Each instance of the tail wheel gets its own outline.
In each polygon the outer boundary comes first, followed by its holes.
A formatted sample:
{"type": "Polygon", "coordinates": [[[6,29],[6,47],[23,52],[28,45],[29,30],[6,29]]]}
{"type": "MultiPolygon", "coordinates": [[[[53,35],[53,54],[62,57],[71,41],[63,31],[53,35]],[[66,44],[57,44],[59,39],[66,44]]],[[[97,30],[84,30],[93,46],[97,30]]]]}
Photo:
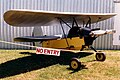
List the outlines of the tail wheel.
{"type": "Polygon", "coordinates": [[[70,69],[75,70],[79,70],[81,66],[81,62],[76,58],[72,58],[70,62],[70,69]]]}
{"type": "Polygon", "coordinates": [[[106,57],[105,53],[99,52],[95,54],[97,55],[95,56],[97,61],[105,61],[106,57]]]}

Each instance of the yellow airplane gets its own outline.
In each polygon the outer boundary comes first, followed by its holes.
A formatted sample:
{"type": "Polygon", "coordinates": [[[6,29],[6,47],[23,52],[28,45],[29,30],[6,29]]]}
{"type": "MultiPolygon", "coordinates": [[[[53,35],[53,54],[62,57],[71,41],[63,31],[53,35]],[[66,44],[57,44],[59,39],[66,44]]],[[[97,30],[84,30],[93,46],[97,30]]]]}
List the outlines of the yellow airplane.
{"type": "MultiPolygon", "coordinates": [[[[62,12],[48,11],[30,10],[21,10],[17,9],[15,10],[10,10],[4,13],[4,20],[10,25],[18,27],[23,27],[48,26],[52,24],[60,24],[61,28],[63,32],[63,35],[57,36],[56,35],[50,36],[42,35],[44,36],[27,36],[14,38],[14,41],[23,42],[41,42],[39,43],[43,46],[36,48],[36,54],[52,55],[56,56],[60,56],[61,51],[65,51],[72,52],[75,50],[77,50],[81,51],[86,48],[90,48],[96,52],[96,60],[99,61],[103,61],[107,58],[106,57],[104,52],[99,52],[95,49],[92,47],[93,41],[98,37],[107,34],[111,34],[115,33],[115,30],[100,30],[100,28],[98,28],[92,29],[91,26],[92,23],[96,23],[110,18],[116,15],[116,13],[88,13],[62,12]],[[65,32],[64,27],[65,27],[68,26],[70,28],[68,34],[65,34],[65,32]],[[65,26],[63,25],[67,25],[65,26]]],[[[76,70],[80,69],[81,65],[81,62],[76,58],[72,58],[70,61],[70,68],[74,70],[76,70]]]]}

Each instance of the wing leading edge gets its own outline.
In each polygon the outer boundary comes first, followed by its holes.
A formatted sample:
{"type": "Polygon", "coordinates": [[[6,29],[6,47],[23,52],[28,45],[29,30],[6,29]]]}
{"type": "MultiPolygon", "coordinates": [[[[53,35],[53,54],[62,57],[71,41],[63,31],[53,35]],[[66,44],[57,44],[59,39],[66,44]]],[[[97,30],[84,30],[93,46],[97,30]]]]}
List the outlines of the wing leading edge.
{"type": "Polygon", "coordinates": [[[66,22],[71,23],[72,23],[72,19],[73,17],[77,19],[75,20],[80,24],[84,23],[83,22],[83,20],[86,24],[90,17],[91,19],[91,23],[94,23],[100,21],[105,20],[112,17],[116,15],[116,13],[79,13],[75,12],[77,13],[73,12],[63,12],[47,11],[31,10],[10,10],[4,13],[4,19],[9,25],[23,27],[21,26],[25,27],[40,26],[47,26],[55,24],[59,24],[57,23],[59,22],[57,18],[59,18],[59,17],[66,21],[66,22]]]}

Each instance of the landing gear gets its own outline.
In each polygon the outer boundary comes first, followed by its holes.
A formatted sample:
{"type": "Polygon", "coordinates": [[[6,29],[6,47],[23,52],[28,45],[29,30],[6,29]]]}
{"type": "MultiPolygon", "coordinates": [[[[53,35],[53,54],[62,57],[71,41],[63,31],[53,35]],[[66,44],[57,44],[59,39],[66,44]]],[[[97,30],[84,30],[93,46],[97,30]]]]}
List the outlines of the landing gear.
{"type": "MultiPolygon", "coordinates": [[[[72,58],[70,61],[69,65],[71,70],[80,70],[82,66],[81,63],[78,58],[72,58]]],[[[106,57],[105,53],[103,52],[96,52],[96,53],[95,57],[97,61],[105,61],[106,57]]]]}
{"type": "Polygon", "coordinates": [[[95,56],[97,61],[105,61],[106,57],[105,53],[101,52],[97,52],[95,56]]]}
{"type": "Polygon", "coordinates": [[[72,58],[69,65],[70,65],[70,69],[75,70],[79,70],[81,67],[81,62],[76,58],[72,58]]]}
{"type": "Polygon", "coordinates": [[[97,52],[96,48],[95,50],[91,45],[90,48],[96,52],[96,53],[95,57],[97,61],[105,61],[106,57],[105,53],[103,52],[97,52]]]}

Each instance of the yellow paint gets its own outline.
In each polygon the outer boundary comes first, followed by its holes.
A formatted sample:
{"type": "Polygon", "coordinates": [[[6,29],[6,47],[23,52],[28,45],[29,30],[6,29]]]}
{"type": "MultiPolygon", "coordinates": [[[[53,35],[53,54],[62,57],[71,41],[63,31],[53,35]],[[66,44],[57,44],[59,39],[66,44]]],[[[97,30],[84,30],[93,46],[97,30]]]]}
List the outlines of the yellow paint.
{"type": "MultiPolygon", "coordinates": [[[[67,42],[66,44],[66,39],[59,39],[57,40],[43,41],[42,46],[45,47],[52,48],[63,49],[67,49],[68,47],[67,42]]],[[[83,47],[81,46],[85,44],[84,42],[84,38],[79,39],[81,38],[78,37],[75,37],[73,38],[69,39],[71,38],[67,38],[67,40],[69,44],[69,46],[73,46],[75,47],[70,49],[79,50],[83,47]]]]}

